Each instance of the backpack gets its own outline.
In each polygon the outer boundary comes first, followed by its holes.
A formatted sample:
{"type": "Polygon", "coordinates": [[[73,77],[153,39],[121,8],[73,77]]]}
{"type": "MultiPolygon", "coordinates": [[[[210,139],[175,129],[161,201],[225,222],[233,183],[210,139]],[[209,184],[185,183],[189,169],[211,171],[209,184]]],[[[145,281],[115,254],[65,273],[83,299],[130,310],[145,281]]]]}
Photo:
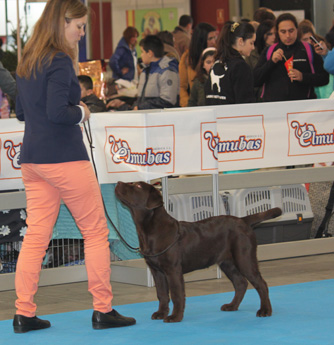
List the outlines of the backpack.
{"type": "MultiPolygon", "coordinates": [[[[302,41],[301,42],[304,46],[306,50],[308,59],[310,66],[312,74],[316,73],[315,72],[313,64],[313,52],[309,43],[302,41]]],[[[270,60],[274,50],[278,43],[275,43],[269,47],[266,54],[267,61],[269,61],[270,60]]],[[[263,98],[265,89],[265,85],[264,83],[261,95],[261,98],[263,98]]],[[[311,91],[310,89],[308,97],[309,96],[311,91]]]]}
{"type": "MultiPolygon", "coordinates": [[[[311,47],[312,46],[308,43],[303,41],[300,42],[303,43],[303,44],[306,50],[312,74],[316,73],[315,72],[313,64],[313,53],[311,47]]],[[[271,57],[275,48],[278,44],[279,43],[275,43],[268,48],[266,56],[267,57],[267,61],[270,60],[271,57]]]]}

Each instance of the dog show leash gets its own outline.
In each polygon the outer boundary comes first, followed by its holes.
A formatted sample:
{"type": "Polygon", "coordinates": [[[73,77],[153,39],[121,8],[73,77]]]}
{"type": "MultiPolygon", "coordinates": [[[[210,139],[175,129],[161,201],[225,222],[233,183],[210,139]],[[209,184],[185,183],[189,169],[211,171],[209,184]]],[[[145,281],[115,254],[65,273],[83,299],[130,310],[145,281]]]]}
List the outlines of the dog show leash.
{"type": "Polygon", "coordinates": [[[180,237],[179,225],[178,223],[178,227],[175,240],[166,248],[162,251],[155,254],[148,254],[144,253],[139,247],[139,253],[143,255],[145,257],[156,257],[160,256],[165,253],[175,245],[178,241],[180,237]]]}
{"type": "MultiPolygon", "coordinates": [[[[129,244],[124,238],[111,219],[106,208],[106,206],[101,192],[102,203],[103,201],[104,210],[108,220],[123,243],[131,250],[139,253],[145,257],[157,257],[162,255],[165,253],[177,243],[180,237],[179,225],[178,223],[178,227],[175,240],[166,248],[162,251],[158,253],[154,254],[147,254],[142,251],[140,247],[134,247],[129,244]]],[[[88,131],[85,123],[83,123],[84,128],[85,132],[90,148],[91,157],[95,173],[97,179],[98,181],[98,175],[96,166],[93,153],[94,146],[93,145],[92,135],[91,131],[90,122],[91,121],[87,120],[88,126],[88,131]]]]}
{"type": "MultiPolygon", "coordinates": [[[[90,124],[90,120],[87,120],[88,125],[88,129],[87,131],[86,123],[84,121],[83,125],[87,139],[89,144],[91,156],[91,158],[95,173],[97,179],[98,181],[98,175],[96,166],[93,153],[93,149],[95,148],[93,145],[92,134],[90,124]]],[[[107,218],[117,234],[123,243],[131,250],[140,253],[140,247],[134,247],[129,244],[124,238],[111,219],[106,208],[106,207],[101,191],[101,196],[105,213],[107,218]]]]}

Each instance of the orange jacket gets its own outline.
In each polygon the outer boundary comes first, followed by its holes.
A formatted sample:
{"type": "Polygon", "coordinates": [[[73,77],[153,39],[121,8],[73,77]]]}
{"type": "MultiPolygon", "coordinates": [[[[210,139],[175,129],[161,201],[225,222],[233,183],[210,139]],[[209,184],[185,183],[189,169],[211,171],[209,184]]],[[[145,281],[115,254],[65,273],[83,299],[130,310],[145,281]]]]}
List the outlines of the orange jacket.
{"type": "Polygon", "coordinates": [[[179,65],[180,88],[180,105],[181,107],[185,107],[188,105],[188,101],[191,87],[196,76],[196,71],[192,69],[190,65],[188,60],[189,50],[187,50],[181,57],[181,59],[179,65]]]}

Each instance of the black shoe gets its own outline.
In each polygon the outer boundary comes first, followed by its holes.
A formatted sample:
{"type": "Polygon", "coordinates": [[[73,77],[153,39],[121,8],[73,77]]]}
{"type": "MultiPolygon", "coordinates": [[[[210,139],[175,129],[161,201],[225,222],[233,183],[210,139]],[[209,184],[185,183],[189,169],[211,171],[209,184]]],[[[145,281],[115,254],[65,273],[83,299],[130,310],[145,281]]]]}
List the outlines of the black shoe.
{"type": "Polygon", "coordinates": [[[34,330],[38,330],[48,328],[51,326],[50,322],[46,320],[42,320],[35,316],[36,317],[28,317],[21,315],[15,315],[14,318],[13,322],[14,332],[17,333],[23,333],[34,330]]]}
{"type": "Polygon", "coordinates": [[[92,320],[92,324],[94,329],[103,329],[128,326],[134,325],[137,321],[133,318],[131,317],[127,317],[120,315],[114,308],[111,312],[107,313],[103,313],[98,311],[94,311],[93,313],[92,320]]]}

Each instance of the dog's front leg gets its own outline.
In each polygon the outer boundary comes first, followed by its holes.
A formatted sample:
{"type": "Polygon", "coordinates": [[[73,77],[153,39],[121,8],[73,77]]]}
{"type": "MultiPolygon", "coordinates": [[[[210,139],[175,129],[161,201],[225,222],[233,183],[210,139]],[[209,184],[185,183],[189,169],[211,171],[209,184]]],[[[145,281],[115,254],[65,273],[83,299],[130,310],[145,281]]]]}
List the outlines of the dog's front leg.
{"type": "Polygon", "coordinates": [[[184,313],[185,305],[185,290],[183,274],[181,267],[173,267],[173,271],[168,272],[167,277],[170,290],[171,297],[173,304],[173,310],[172,314],[164,319],[164,322],[178,322],[182,321],[184,313]]]}
{"type": "Polygon", "coordinates": [[[151,317],[151,319],[155,320],[160,319],[164,319],[168,316],[169,310],[169,292],[168,283],[166,277],[164,273],[154,268],[150,267],[151,273],[152,273],[156,288],[157,296],[157,297],[159,301],[159,307],[158,311],[154,312],[151,317]]]}

